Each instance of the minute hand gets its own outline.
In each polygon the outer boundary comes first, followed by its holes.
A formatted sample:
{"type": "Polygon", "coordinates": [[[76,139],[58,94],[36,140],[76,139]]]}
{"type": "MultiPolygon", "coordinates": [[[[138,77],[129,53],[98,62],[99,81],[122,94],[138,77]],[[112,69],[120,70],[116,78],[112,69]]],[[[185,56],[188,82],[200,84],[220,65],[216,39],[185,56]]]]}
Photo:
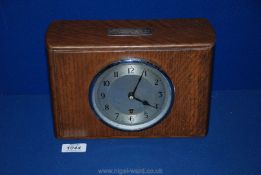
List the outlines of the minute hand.
{"type": "Polygon", "coordinates": [[[140,82],[143,76],[144,72],[144,69],[143,71],[134,89],[132,92],[133,96],[135,96],[135,93],[140,82]]]}

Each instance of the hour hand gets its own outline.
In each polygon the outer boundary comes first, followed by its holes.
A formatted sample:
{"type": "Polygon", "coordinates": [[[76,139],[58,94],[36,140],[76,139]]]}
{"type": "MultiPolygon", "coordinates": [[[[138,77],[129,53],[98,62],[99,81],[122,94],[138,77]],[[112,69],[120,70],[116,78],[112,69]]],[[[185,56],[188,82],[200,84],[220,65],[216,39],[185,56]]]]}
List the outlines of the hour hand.
{"type": "Polygon", "coordinates": [[[157,107],[150,104],[148,101],[139,99],[140,98],[136,98],[134,95],[133,98],[134,99],[140,102],[144,105],[152,107],[156,109],[157,109],[157,107]]]}

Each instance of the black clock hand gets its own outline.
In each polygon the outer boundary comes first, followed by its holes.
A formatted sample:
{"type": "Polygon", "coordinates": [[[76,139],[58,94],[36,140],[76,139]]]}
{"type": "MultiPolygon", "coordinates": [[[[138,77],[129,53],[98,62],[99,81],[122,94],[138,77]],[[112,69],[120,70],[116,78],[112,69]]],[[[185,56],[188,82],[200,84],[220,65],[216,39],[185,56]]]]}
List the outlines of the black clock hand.
{"type": "Polygon", "coordinates": [[[157,107],[152,105],[149,103],[147,102],[149,101],[143,100],[138,99],[140,98],[136,98],[135,96],[132,98],[140,102],[144,105],[152,107],[156,109],[157,109],[157,107]]]}
{"type": "Polygon", "coordinates": [[[135,93],[140,82],[143,76],[144,72],[144,69],[135,87],[133,91],[131,92],[132,96],[135,96],[135,93]]]}

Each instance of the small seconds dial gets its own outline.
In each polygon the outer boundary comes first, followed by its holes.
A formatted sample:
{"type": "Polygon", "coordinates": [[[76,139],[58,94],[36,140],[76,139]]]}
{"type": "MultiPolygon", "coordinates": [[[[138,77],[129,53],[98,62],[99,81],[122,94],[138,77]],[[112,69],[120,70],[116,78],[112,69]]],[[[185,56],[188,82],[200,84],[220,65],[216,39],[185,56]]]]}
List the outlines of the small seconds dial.
{"type": "Polygon", "coordinates": [[[108,125],[114,128],[127,131],[138,131],[153,126],[163,119],[171,109],[174,97],[174,88],[172,83],[166,74],[156,66],[144,60],[136,59],[128,59],[113,63],[99,72],[93,80],[91,84],[89,96],[90,103],[98,118],[100,119],[108,125]]]}

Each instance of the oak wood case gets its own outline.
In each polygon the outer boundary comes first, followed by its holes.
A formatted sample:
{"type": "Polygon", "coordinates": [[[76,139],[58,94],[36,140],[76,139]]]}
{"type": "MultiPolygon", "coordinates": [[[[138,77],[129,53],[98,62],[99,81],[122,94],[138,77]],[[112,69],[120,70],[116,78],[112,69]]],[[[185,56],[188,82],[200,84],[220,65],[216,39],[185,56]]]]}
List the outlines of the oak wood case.
{"type": "Polygon", "coordinates": [[[120,137],[174,137],[203,136],[207,134],[210,89],[213,48],[215,40],[215,35],[211,26],[207,20],[203,19],[175,19],[177,20],[117,21],[57,21],[52,23],[49,27],[46,38],[50,75],[54,119],[55,133],[58,138],[97,138],[120,137]],[[90,106],[88,99],[88,95],[90,84],[93,78],[100,70],[113,62],[129,57],[144,59],[156,65],[166,72],[175,86],[176,93],[173,107],[167,117],[158,124],[148,129],[142,131],[130,132],[117,130],[107,126],[96,117],[90,106]],[[152,35],[146,36],[108,36],[107,33],[108,28],[144,28],[148,27],[152,29],[152,35]]]}

